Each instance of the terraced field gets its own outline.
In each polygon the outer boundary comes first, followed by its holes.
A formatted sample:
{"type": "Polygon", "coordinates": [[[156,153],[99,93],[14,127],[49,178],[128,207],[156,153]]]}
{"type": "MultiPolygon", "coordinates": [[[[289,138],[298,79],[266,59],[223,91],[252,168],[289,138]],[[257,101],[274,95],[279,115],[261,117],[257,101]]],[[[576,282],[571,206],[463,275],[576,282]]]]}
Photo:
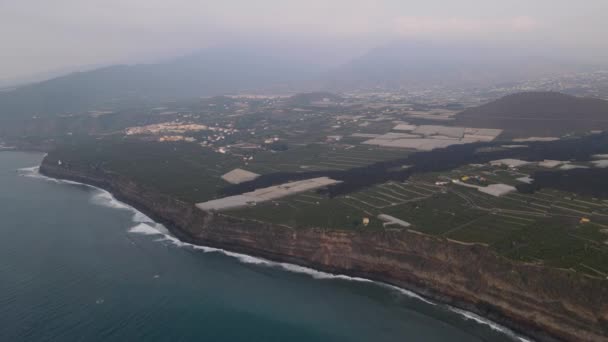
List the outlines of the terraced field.
{"type": "Polygon", "coordinates": [[[336,144],[311,144],[303,146],[296,146],[283,153],[262,152],[255,155],[255,160],[245,167],[251,171],[262,174],[283,171],[288,172],[309,171],[332,170],[346,170],[357,167],[368,165],[376,162],[406,157],[408,152],[402,150],[394,149],[336,144]]]}
{"type": "Polygon", "coordinates": [[[405,182],[390,182],[374,186],[348,195],[330,199],[316,193],[306,193],[250,208],[233,211],[226,214],[282,224],[291,228],[314,227],[332,229],[405,229],[397,227],[383,227],[383,221],[377,218],[379,214],[387,214],[412,224],[410,229],[467,243],[478,243],[487,245],[506,257],[522,261],[543,263],[556,267],[573,269],[592,276],[608,277],[608,201],[547,189],[532,194],[512,193],[498,198],[470,188],[455,185],[437,186],[434,181],[457,179],[464,175],[485,177],[490,183],[503,182],[516,185],[519,177],[535,169],[529,166],[526,170],[513,170],[497,167],[468,165],[461,168],[443,173],[415,175],[405,182]],[[364,226],[363,218],[369,218],[369,224],[364,226]]]}
{"type": "MultiPolygon", "coordinates": [[[[543,168],[533,163],[516,168],[486,164],[464,165],[448,171],[412,173],[404,182],[395,180],[364,187],[360,187],[333,198],[328,197],[323,191],[311,191],[260,203],[254,206],[226,211],[221,214],[242,217],[278,224],[294,229],[307,228],[364,230],[377,229],[409,229],[467,243],[477,243],[486,245],[509,258],[576,270],[592,276],[608,277],[608,200],[547,188],[531,193],[514,192],[498,197],[451,182],[456,179],[482,179],[485,184],[504,184],[515,186],[523,183],[519,180],[543,168]],[[411,226],[387,225],[379,217],[382,213],[411,224],[411,226]]],[[[245,161],[241,158],[201,148],[195,144],[177,143],[158,143],[116,140],[109,140],[65,147],[54,153],[57,158],[71,164],[118,173],[186,201],[196,203],[223,197],[222,192],[228,184],[221,179],[222,175],[236,168],[241,168],[264,175],[280,172],[333,171],[348,170],[378,162],[405,158],[408,151],[338,143],[295,146],[284,152],[259,151],[253,160],[245,161]]],[[[361,172],[360,177],[365,178],[369,175],[361,172]]]]}

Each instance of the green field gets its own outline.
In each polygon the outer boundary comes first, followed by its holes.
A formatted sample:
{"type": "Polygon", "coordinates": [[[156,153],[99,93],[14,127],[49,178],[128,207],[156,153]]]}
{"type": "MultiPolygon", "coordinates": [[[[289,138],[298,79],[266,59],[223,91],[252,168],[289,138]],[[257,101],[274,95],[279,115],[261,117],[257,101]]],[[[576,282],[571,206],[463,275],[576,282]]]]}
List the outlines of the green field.
{"type": "Polygon", "coordinates": [[[413,224],[409,229],[464,242],[485,244],[508,258],[575,270],[593,276],[608,277],[608,201],[595,198],[589,198],[549,189],[533,194],[512,193],[501,197],[495,197],[473,189],[452,184],[444,187],[436,186],[433,181],[456,178],[466,175],[481,175],[487,178],[489,183],[502,182],[509,184],[517,184],[515,179],[525,175],[520,171],[487,166],[479,167],[466,166],[449,172],[417,175],[403,183],[389,182],[333,199],[329,199],[314,193],[301,194],[250,208],[231,211],[227,214],[287,225],[293,228],[310,227],[334,229],[400,229],[394,226],[383,227],[382,221],[376,218],[380,214],[387,214],[413,224]],[[371,218],[370,224],[366,227],[361,224],[363,217],[371,218]],[[589,223],[580,223],[582,217],[589,218],[589,223]]]}
{"type": "Polygon", "coordinates": [[[81,143],[64,147],[54,152],[53,156],[65,163],[100,169],[117,173],[163,192],[193,203],[208,200],[216,197],[219,190],[226,185],[220,177],[223,173],[240,165],[240,159],[216,153],[210,150],[201,148],[197,145],[185,143],[158,143],[134,141],[127,142],[111,140],[101,142],[81,143]]]}
{"type": "MultiPolygon", "coordinates": [[[[384,226],[378,215],[385,214],[410,223],[409,229],[464,242],[485,244],[507,258],[576,270],[592,276],[608,277],[608,201],[549,189],[532,194],[512,193],[498,198],[458,184],[439,186],[434,182],[477,176],[485,178],[487,183],[518,184],[517,179],[533,172],[535,167],[527,166],[517,170],[485,165],[467,165],[454,170],[437,173],[416,174],[405,182],[391,182],[380,184],[332,199],[313,191],[258,204],[252,207],[229,211],[224,214],[284,225],[296,229],[309,228],[361,230],[406,229],[398,226],[384,226]],[[581,223],[581,218],[587,218],[591,222],[581,223]],[[367,217],[369,225],[362,224],[367,217]]],[[[65,145],[52,155],[69,164],[118,173],[191,203],[203,202],[221,196],[220,192],[227,184],[220,178],[222,174],[238,167],[262,174],[281,171],[296,172],[318,170],[344,170],[380,161],[405,157],[407,151],[340,144],[322,144],[316,143],[294,146],[283,152],[257,151],[253,161],[244,162],[242,158],[220,153],[190,143],[157,143],[119,139],[106,139],[102,141],[79,142],[65,145]]]]}
{"type": "Polygon", "coordinates": [[[402,150],[377,148],[372,146],[357,146],[338,144],[325,144],[315,143],[302,146],[293,146],[287,151],[278,153],[274,152],[261,152],[256,154],[254,160],[244,167],[251,171],[262,174],[282,171],[291,172],[329,170],[344,170],[367,165],[376,162],[406,157],[408,152],[402,150]]]}

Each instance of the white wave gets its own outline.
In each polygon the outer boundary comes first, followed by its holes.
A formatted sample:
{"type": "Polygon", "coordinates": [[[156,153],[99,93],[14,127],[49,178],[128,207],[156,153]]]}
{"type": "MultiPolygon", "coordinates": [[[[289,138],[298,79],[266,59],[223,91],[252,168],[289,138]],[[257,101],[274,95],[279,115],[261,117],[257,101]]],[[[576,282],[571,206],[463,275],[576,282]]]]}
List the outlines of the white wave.
{"type": "Polygon", "coordinates": [[[34,166],[32,167],[28,167],[17,169],[17,172],[22,176],[26,177],[42,179],[50,181],[55,183],[59,183],[59,180],[53,178],[47,177],[39,173],[39,166],[34,166]]]}
{"type": "Polygon", "coordinates": [[[37,172],[39,170],[39,166],[33,166],[31,167],[27,167],[18,169],[18,171],[20,171],[24,173],[30,173],[37,172]]]}
{"type": "MultiPolygon", "coordinates": [[[[171,235],[164,225],[155,222],[150,218],[133,207],[116,199],[111,193],[103,189],[86,184],[72,181],[50,178],[39,173],[39,166],[18,169],[24,176],[46,180],[61,184],[70,184],[83,185],[97,190],[92,199],[92,203],[117,209],[133,211],[133,222],[139,223],[129,229],[130,233],[146,235],[163,235],[158,241],[164,241],[169,242],[178,247],[187,247],[207,253],[218,253],[235,258],[242,263],[275,267],[291,272],[306,274],[317,280],[335,279],[376,284],[399,293],[408,297],[417,299],[426,303],[433,305],[437,304],[411,291],[384,283],[363,278],[325,272],[302,266],[286,263],[275,262],[265,259],[228,251],[217,248],[196,245],[184,242],[171,235]]],[[[451,311],[480,324],[489,326],[493,330],[498,331],[514,339],[523,342],[532,342],[509,329],[475,314],[467,311],[448,306],[451,311]]]]}
{"type": "MultiPolygon", "coordinates": [[[[132,221],[136,223],[147,223],[152,224],[151,229],[156,229],[161,234],[167,234],[168,232],[164,226],[155,222],[146,215],[129,205],[118,200],[109,192],[103,189],[87,184],[73,181],[54,178],[43,175],[39,172],[39,166],[35,166],[18,169],[18,171],[22,176],[39,179],[59,184],[67,184],[85,186],[95,190],[95,192],[91,198],[91,203],[115,209],[128,210],[133,213],[132,221]]],[[[131,229],[138,227],[138,224],[131,229]]]]}
{"type": "Polygon", "coordinates": [[[107,191],[98,188],[94,188],[98,191],[91,197],[91,202],[94,204],[116,209],[130,210],[134,212],[134,217],[136,214],[136,210],[130,206],[126,204],[115,199],[112,194],[107,191]]]}
{"type": "Polygon", "coordinates": [[[154,223],[154,221],[150,218],[144,214],[138,211],[137,210],[133,217],[133,221],[135,222],[150,223],[154,223]]]}
{"type": "Polygon", "coordinates": [[[369,279],[338,274],[334,274],[317,270],[303,266],[293,264],[270,261],[266,259],[229,251],[217,248],[196,245],[184,242],[169,234],[165,234],[162,238],[156,241],[166,241],[171,243],[178,247],[187,247],[202,251],[205,253],[219,253],[236,259],[243,263],[276,267],[290,272],[297,273],[306,274],[315,279],[321,280],[330,279],[335,279],[358,282],[373,283],[394,291],[411,298],[415,298],[431,305],[437,304],[411,291],[400,288],[395,286],[380,282],[373,281],[369,279]]]}
{"type": "MultiPolygon", "coordinates": [[[[168,242],[178,247],[186,247],[201,251],[205,253],[219,253],[234,258],[243,263],[272,267],[276,267],[286,271],[308,275],[315,279],[321,280],[334,279],[366,283],[372,283],[397,292],[405,296],[419,300],[431,305],[437,305],[437,304],[411,291],[392,285],[380,282],[373,281],[369,279],[329,273],[298,265],[271,261],[266,259],[229,251],[217,248],[196,245],[182,241],[173,236],[168,233],[161,233],[161,231],[144,224],[141,230],[132,228],[129,232],[150,235],[163,235],[158,241],[168,242]]],[[[496,323],[470,312],[452,307],[446,306],[449,310],[460,315],[466,319],[475,321],[476,323],[488,326],[493,330],[497,331],[506,335],[515,340],[523,342],[532,342],[532,340],[527,339],[517,334],[511,330],[496,323]]]]}
{"type": "Polygon", "coordinates": [[[471,312],[470,312],[449,306],[448,307],[451,311],[456,313],[462,316],[466,319],[475,321],[476,323],[488,326],[493,330],[500,332],[514,339],[514,340],[518,340],[522,342],[532,342],[532,340],[523,337],[517,334],[511,330],[492,321],[484,318],[471,312]]]}
{"type": "Polygon", "coordinates": [[[381,283],[380,284],[386,287],[396,291],[408,297],[416,298],[417,299],[431,305],[437,305],[437,304],[419,295],[414,292],[392,285],[381,283]]]}
{"type": "MultiPolygon", "coordinates": [[[[178,247],[186,247],[201,251],[205,253],[217,253],[234,258],[243,263],[279,268],[286,271],[308,275],[315,279],[321,280],[334,279],[366,283],[372,283],[397,292],[405,296],[419,300],[431,305],[437,305],[437,304],[411,291],[392,285],[380,282],[373,281],[369,279],[329,273],[298,265],[271,261],[266,259],[229,251],[217,248],[196,245],[182,241],[173,236],[168,233],[163,233],[157,229],[143,223],[145,227],[137,228],[141,225],[132,228],[129,232],[147,235],[163,235],[158,241],[168,242],[178,247]]],[[[488,326],[493,330],[500,332],[515,340],[523,342],[533,342],[521,336],[509,329],[475,314],[467,311],[448,306],[449,310],[460,315],[466,319],[475,321],[476,323],[488,326]]]]}
{"type": "Polygon", "coordinates": [[[72,181],[53,178],[45,176],[39,173],[39,166],[34,166],[32,167],[21,168],[17,170],[20,175],[26,177],[45,180],[54,183],[61,184],[65,184],[78,185],[95,188],[87,184],[72,181]]]}
{"type": "Polygon", "coordinates": [[[145,223],[141,223],[137,225],[130,228],[129,231],[130,233],[134,233],[146,235],[163,235],[163,233],[151,226],[145,223]]]}
{"type": "Polygon", "coordinates": [[[129,229],[129,232],[134,233],[138,233],[148,235],[169,235],[169,232],[164,225],[157,223],[149,217],[135,208],[125,203],[118,200],[108,191],[96,187],[92,187],[98,192],[91,199],[92,203],[110,208],[131,211],[133,215],[132,217],[132,221],[137,224],[129,229]]]}

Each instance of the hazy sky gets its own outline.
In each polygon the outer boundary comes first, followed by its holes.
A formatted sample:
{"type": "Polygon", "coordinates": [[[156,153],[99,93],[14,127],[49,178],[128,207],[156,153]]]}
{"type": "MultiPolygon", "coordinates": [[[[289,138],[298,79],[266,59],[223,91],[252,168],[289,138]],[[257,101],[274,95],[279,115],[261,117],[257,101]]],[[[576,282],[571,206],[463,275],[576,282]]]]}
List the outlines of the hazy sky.
{"type": "Polygon", "coordinates": [[[568,48],[589,55],[607,55],[608,19],[608,0],[305,0],[62,0],[0,0],[0,79],[19,77],[37,73],[86,65],[148,61],[184,53],[207,46],[228,41],[264,39],[308,43],[315,42],[345,47],[344,51],[357,51],[398,38],[421,39],[457,39],[502,42],[524,41],[529,44],[568,48]]]}

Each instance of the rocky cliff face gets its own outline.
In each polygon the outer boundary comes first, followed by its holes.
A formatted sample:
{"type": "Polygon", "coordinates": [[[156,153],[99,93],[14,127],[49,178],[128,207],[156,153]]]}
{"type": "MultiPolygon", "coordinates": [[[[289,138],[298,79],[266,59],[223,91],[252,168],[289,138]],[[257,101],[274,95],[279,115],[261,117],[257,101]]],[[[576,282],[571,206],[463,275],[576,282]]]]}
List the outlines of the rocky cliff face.
{"type": "Polygon", "coordinates": [[[302,265],[329,272],[369,278],[412,290],[441,302],[475,312],[540,340],[608,341],[608,280],[580,276],[573,272],[514,262],[500,257],[484,246],[460,243],[409,231],[335,231],[319,229],[293,230],[285,227],[203,212],[188,204],[135,183],[118,175],[102,171],[69,169],[57,165],[51,154],[42,163],[41,172],[46,175],[88,183],[111,191],[115,196],[168,226],[176,236],[185,241],[263,257],[268,259],[302,265]]]}

